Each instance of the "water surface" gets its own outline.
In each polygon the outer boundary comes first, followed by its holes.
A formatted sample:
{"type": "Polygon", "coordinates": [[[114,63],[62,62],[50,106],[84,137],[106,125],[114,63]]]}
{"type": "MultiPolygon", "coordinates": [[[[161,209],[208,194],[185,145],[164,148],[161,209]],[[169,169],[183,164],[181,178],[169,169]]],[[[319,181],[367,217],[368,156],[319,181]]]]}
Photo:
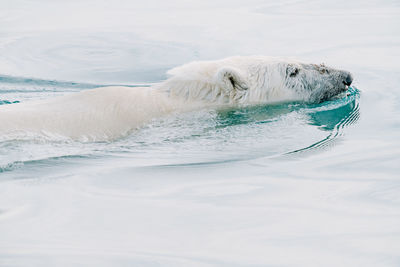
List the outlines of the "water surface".
{"type": "Polygon", "coordinates": [[[306,62],[321,63],[351,71],[355,79],[349,94],[320,104],[286,103],[220,110],[207,109],[156,119],[126,137],[107,142],[77,142],[63,138],[27,135],[23,138],[0,136],[0,266],[340,266],[398,266],[400,262],[400,67],[400,5],[395,1],[290,1],[270,2],[252,0],[245,3],[240,1],[193,2],[181,1],[65,1],[0,1],[0,106],[58,96],[107,85],[150,85],[166,78],[165,70],[193,60],[221,58],[234,55],[294,56],[306,62]]]}

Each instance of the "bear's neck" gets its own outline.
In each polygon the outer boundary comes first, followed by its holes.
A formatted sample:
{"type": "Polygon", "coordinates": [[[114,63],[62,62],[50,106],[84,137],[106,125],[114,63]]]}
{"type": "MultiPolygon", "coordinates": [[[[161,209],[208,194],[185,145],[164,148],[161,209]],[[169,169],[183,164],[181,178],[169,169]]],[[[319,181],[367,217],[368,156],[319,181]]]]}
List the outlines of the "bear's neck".
{"type": "Polygon", "coordinates": [[[179,78],[172,77],[157,85],[155,89],[159,90],[164,93],[168,95],[169,98],[179,99],[190,102],[205,102],[209,104],[229,104],[231,101],[229,96],[217,83],[209,81],[189,80],[183,80],[179,78]]]}

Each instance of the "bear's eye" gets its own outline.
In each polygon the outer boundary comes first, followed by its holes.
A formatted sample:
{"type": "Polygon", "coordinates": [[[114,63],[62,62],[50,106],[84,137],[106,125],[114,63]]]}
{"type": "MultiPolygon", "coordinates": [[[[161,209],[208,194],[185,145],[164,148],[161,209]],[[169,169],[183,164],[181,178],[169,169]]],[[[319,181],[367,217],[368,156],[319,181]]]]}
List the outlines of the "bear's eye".
{"type": "Polygon", "coordinates": [[[288,64],[286,69],[286,73],[287,77],[294,77],[299,73],[300,69],[300,68],[293,64],[288,64]]]}
{"type": "Polygon", "coordinates": [[[329,74],[328,70],[325,68],[320,68],[319,71],[321,74],[329,74]]]}
{"type": "Polygon", "coordinates": [[[295,68],[291,71],[290,76],[290,77],[294,77],[299,73],[299,69],[297,68],[295,68]]]}
{"type": "Polygon", "coordinates": [[[322,63],[319,68],[319,72],[322,74],[329,74],[329,72],[325,65],[322,63]]]}

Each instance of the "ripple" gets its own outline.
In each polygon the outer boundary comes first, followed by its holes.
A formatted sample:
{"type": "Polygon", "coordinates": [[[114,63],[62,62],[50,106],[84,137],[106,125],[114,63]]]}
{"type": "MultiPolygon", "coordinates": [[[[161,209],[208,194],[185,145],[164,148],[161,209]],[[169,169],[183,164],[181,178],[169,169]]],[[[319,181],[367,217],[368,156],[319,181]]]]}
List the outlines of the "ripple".
{"type": "Polygon", "coordinates": [[[316,106],[307,111],[310,117],[310,124],[317,126],[322,130],[329,132],[329,134],[324,138],[306,147],[295,150],[287,153],[290,154],[325,148],[333,144],[338,138],[342,136],[346,127],[357,122],[360,116],[359,97],[360,97],[359,90],[354,87],[351,87],[347,96],[336,100],[323,102],[320,106],[316,106]]]}
{"type": "Polygon", "coordinates": [[[196,59],[195,49],[189,45],[171,42],[152,41],[146,40],[132,33],[126,32],[113,33],[107,32],[80,33],[76,32],[37,32],[19,37],[9,38],[9,42],[0,47],[0,53],[2,53],[2,62],[5,66],[4,71],[15,76],[30,76],[55,79],[68,79],[82,81],[90,83],[129,83],[154,82],[164,79],[166,70],[183,62],[192,61],[196,59]]]}

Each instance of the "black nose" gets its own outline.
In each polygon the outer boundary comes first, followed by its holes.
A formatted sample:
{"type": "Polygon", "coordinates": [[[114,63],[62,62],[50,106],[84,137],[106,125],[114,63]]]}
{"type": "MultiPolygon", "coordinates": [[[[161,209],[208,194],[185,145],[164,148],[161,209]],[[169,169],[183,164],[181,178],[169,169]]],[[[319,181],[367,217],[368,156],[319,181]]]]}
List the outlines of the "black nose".
{"type": "Polygon", "coordinates": [[[350,86],[353,80],[351,73],[350,75],[349,73],[343,81],[344,84],[348,86],[350,86]]]}

